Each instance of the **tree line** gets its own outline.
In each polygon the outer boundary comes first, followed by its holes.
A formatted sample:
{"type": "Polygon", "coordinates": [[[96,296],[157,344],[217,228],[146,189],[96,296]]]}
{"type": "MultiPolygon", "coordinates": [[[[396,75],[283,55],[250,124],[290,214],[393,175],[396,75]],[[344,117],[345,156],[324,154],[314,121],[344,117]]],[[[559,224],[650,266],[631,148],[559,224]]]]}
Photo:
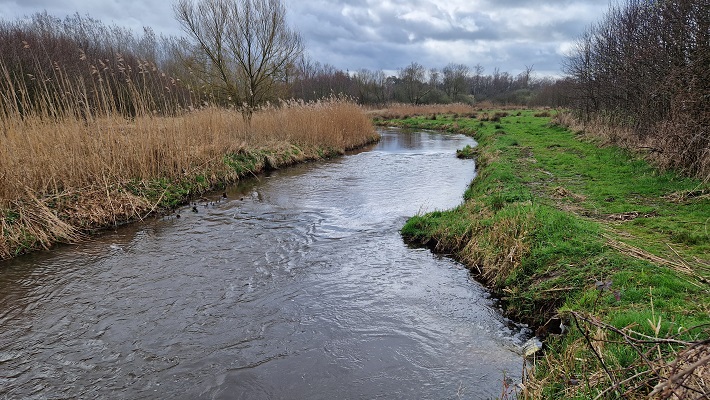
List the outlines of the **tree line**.
{"type": "Polygon", "coordinates": [[[138,33],[77,14],[61,19],[42,12],[21,20],[0,22],[0,85],[7,94],[0,106],[7,116],[9,108],[21,114],[32,109],[41,109],[43,114],[54,115],[70,110],[83,116],[116,112],[130,116],[140,113],[171,114],[183,109],[209,104],[239,108],[247,116],[254,109],[265,103],[291,98],[309,101],[336,95],[347,95],[362,104],[379,105],[394,102],[418,104],[458,102],[471,103],[484,100],[500,103],[555,105],[562,99],[544,95],[556,83],[555,79],[534,79],[532,66],[526,66],[524,72],[514,75],[496,69],[487,75],[482,67],[451,63],[438,69],[425,67],[415,61],[390,75],[381,70],[344,71],[309,58],[300,34],[290,28],[285,18],[286,10],[281,0],[178,0],[174,5],[175,16],[187,34],[181,37],[157,35],[149,27],[138,33]]]}
{"type": "Polygon", "coordinates": [[[309,100],[318,98],[331,93],[344,93],[354,98],[361,104],[385,104],[391,102],[397,102],[415,104],[439,104],[457,102],[472,104],[479,101],[485,101],[504,104],[534,104],[555,106],[549,97],[540,96],[547,87],[553,86],[556,80],[551,78],[533,78],[533,66],[526,66],[524,72],[515,75],[495,69],[491,74],[485,74],[484,69],[480,64],[470,67],[464,64],[450,63],[440,68],[428,68],[417,62],[412,62],[391,76],[380,70],[359,69],[353,72],[339,70],[331,65],[313,62],[304,57],[297,66],[291,88],[293,96],[309,100]]]}
{"type": "Polygon", "coordinates": [[[574,51],[565,63],[565,72],[572,78],[570,90],[571,105],[582,120],[589,122],[594,120],[628,129],[633,133],[631,139],[650,150],[666,166],[683,170],[710,180],[710,0],[628,0],[610,8],[603,20],[589,28],[578,40],[574,51]]]}

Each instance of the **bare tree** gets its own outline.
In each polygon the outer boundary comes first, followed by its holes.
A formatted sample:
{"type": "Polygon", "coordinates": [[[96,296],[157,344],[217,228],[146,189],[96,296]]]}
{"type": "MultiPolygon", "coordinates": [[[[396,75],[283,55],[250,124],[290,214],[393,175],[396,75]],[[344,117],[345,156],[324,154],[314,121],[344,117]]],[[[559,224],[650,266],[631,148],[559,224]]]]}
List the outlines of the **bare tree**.
{"type": "Polygon", "coordinates": [[[422,100],[428,94],[430,90],[425,82],[426,74],[426,70],[424,66],[413,61],[410,65],[404,68],[399,71],[399,79],[401,80],[402,84],[404,98],[409,102],[413,104],[421,104],[422,100]]]}
{"type": "Polygon", "coordinates": [[[527,88],[530,86],[531,82],[532,74],[534,65],[525,65],[525,70],[518,75],[518,79],[519,83],[523,88],[527,88]]]}
{"type": "Polygon", "coordinates": [[[444,79],[443,80],[445,90],[448,96],[454,101],[459,100],[460,96],[467,94],[467,82],[470,72],[469,67],[463,64],[459,64],[449,63],[443,70],[444,79]]]}
{"type": "Polygon", "coordinates": [[[193,41],[202,63],[192,64],[202,66],[199,71],[206,83],[215,86],[230,103],[237,105],[248,120],[255,107],[274,98],[278,84],[286,79],[288,67],[294,64],[303,51],[303,46],[300,34],[290,28],[286,20],[286,10],[281,0],[179,0],[174,6],[176,18],[193,41]]]}
{"type": "Polygon", "coordinates": [[[437,68],[430,68],[428,73],[429,79],[428,83],[431,89],[438,89],[441,84],[441,74],[437,68]]]}
{"type": "Polygon", "coordinates": [[[470,92],[476,100],[482,86],[482,75],[484,71],[484,67],[477,63],[473,68],[473,72],[471,77],[469,80],[470,92]]]}
{"type": "Polygon", "coordinates": [[[710,181],[710,107],[708,101],[710,89],[710,4],[707,0],[626,0],[610,8],[604,19],[587,30],[578,41],[577,46],[566,63],[565,69],[578,86],[576,108],[579,115],[587,120],[597,120],[631,129],[632,133],[627,139],[653,149],[654,156],[662,166],[676,168],[710,181]]]}
{"type": "Polygon", "coordinates": [[[385,87],[386,75],[382,70],[375,70],[361,69],[354,75],[355,87],[359,103],[362,104],[384,104],[386,99],[385,87]]]}

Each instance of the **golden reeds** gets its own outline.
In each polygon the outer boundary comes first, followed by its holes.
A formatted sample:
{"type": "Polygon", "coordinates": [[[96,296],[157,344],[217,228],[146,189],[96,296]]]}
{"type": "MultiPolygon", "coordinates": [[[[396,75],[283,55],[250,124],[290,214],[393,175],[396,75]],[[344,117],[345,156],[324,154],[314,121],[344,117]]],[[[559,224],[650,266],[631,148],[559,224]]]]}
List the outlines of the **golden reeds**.
{"type": "Polygon", "coordinates": [[[463,117],[475,117],[475,111],[479,108],[468,104],[461,103],[441,104],[419,105],[396,103],[387,105],[386,109],[374,109],[368,111],[368,115],[385,119],[402,119],[411,116],[447,114],[457,114],[463,117]]]}
{"type": "Polygon", "coordinates": [[[88,83],[68,76],[58,65],[53,76],[32,75],[29,84],[0,64],[0,188],[0,259],[7,258],[20,251],[47,246],[58,241],[75,241],[79,232],[131,219],[141,218],[156,206],[146,199],[133,196],[125,189],[126,185],[159,179],[174,181],[194,179],[197,175],[210,177],[210,183],[238,178],[224,162],[225,155],[258,150],[289,151],[294,146],[316,153],[316,147],[337,153],[371,142],[376,136],[370,120],[359,106],[347,100],[335,98],[309,103],[295,101],[266,106],[255,112],[248,122],[238,110],[205,105],[196,109],[185,109],[169,104],[171,97],[157,98],[141,88],[140,82],[125,82],[121,88],[109,80],[117,75],[106,72],[107,76],[88,83]],[[61,211],[54,208],[58,203],[62,204],[61,211]]]}

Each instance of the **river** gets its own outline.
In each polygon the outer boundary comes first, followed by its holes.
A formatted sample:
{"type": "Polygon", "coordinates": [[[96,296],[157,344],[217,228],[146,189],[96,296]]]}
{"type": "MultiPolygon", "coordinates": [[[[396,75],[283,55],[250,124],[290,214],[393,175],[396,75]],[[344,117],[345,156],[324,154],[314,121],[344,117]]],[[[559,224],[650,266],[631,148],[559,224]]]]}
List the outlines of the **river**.
{"type": "Polygon", "coordinates": [[[115,398],[336,399],[476,399],[500,396],[504,376],[517,382],[523,362],[518,352],[522,332],[498,313],[495,302],[458,262],[423,249],[406,246],[398,231],[409,216],[425,211],[456,207],[474,174],[474,161],[455,159],[455,149],[476,143],[463,135],[382,130],[382,140],[373,147],[329,161],[296,166],[245,181],[207,199],[174,214],[110,231],[88,242],[24,256],[0,264],[0,398],[115,398]]]}

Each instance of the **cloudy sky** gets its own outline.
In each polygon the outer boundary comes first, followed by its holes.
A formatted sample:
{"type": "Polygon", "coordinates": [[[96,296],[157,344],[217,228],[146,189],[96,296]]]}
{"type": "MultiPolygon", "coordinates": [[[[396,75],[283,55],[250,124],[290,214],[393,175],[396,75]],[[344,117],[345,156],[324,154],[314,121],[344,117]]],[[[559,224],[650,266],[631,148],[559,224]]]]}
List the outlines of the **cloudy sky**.
{"type": "MultiPolygon", "coordinates": [[[[560,61],[577,37],[591,24],[601,18],[613,0],[284,0],[291,25],[303,35],[309,55],[316,61],[350,71],[361,69],[395,71],[415,61],[429,68],[442,68],[449,63],[462,63],[471,67],[478,64],[484,67],[484,73],[491,73],[495,68],[515,74],[532,65],[537,76],[560,75],[560,61]]],[[[111,23],[136,29],[149,25],[159,34],[182,35],[173,15],[171,0],[0,0],[0,18],[12,20],[44,10],[59,17],[78,12],[111,23]]]]}

